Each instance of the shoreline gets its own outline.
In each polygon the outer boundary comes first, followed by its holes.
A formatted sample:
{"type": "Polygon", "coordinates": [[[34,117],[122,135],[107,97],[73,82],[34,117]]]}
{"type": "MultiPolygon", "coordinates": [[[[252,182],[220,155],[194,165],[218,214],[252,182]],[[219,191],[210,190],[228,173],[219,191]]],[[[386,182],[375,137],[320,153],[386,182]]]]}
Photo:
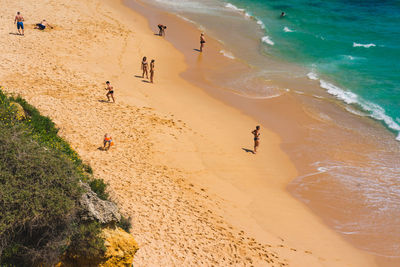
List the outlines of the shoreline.
{"type": "MultiPolygon", "coordinates": [[[[222,66],[227,70],[230,59],[222,57],[220,53],[225,47],[220,42],[208,37],[208,46],[205,51],[205,56],[196,58],[192,55],[190,47],[186,45],[188,39],[195,40],[199,31],[194,24],[183,19],[179,16],[169,14],[165,11],[158,11],[151,6],[151,11],[141,11],[155,25],[156,21],[165,23],[170,26],[179,28],[179,33],[186,37],[181,39],[176,33],[167,31],[167,38],[174,46],[184,54],[188,69],[180,75],[186,80],[199,87],[203,88],[210,96],[238,109],[242,112],[266,125],[283,139],[281,146],[284,152],[288,154],[298,170],[300,178],[316,174],[323,178],[324,173],[316,170],[313,163],[320,155],[313,155],[307,158],[297,156],[299,150],[295,146],[301,143],[300,149],[307,150],[306,146],[317,147],[328,142],[329,138],[318,143],[307,140],[310,133],[306,128],[310,125],[321,125],[328,124],[329,130],[339,135],[346,125],[357,125],[358,129],[354,137],[349,138],[346,134],[341,134],[343,139],[337,140],[345,151],[334,157],[350,160],[356,157],[345,150],[354,150],[354,143],[362,140],[361,144],[356,148],[360,154],[384,150],[390,151],[388,144],[396,145],[396,141],[391,139],[393,134],[382,128],[381,123],[368,117],[362,118],[354,114],[349,114],[341,103],[325,92],[311,80],[302,81],[298,84],[293,84],[287,81],[272,81],[281,88],[312,87],[307,94],[300,95],[294,90],[292,92],[268,99],[249,99],[227,88],[221,87],[206,79],[204,74],[205,68],[218,68],[222,66]],[[322,93],[322,100],[332,98],[334,102],[324,102],[321,109],[321,103],[311,103],[307,98],[312,98],[316,102],[322,102],[320,98],[314,97],[315,92],[322,93]],[[376,136],[383,136],[390,142],[384,145],[378,143],[376,136]],[[343,125],[334,125],[327,120],[333,120],[345,118],[343,125]],[[291,126],[285,126],[281,122],[289,119],[291,126]],[[214,59],[205,62],[207,56],[214,59]],[[265,117],[259,114],[272,114],[265,117]],[[308,126],[302,127],[297,124],[304,124],[308,126]],[[376,138],[369,140],[370,136],[374,136],[376,138]],[[286,109],[281,107],[291,107],[286,109]]],[[[304,195],[300,195],[296,187],[302,186],[296,179],[287,183],[287,190],[298,200],[310,208],[307,199],[312,199],[317,205],[311,205],[311,210],[323,219],[324,223],[333,228],[337,227],[332,221],[331,211],[326,211],[326,207],[318,205],[318,195],[311,192],[304,201],[304,195]]],[[[367,254],[369,238],[350,237],[346,234],[341,234],[342,238],[359,248],[368,245],[363,252],[367,254]]],[[[398,259],[381,255],[377,252],[371,252],[372,255],[376,256],[379,263],[385,266],[396,266],[398,259]]],[[[332,157],[328,151],[319,150],[324,157],[332,157]]],[[[324,185],[328,188],[337,186],[331,183],[324,185]]],[[[347,203],[341,203],[341,207],[346,210],[347,203]]],[[[333,146],[329,149],[333,151],[337,148],[333,146]]],[[[391,243],[396,243],[396,235],[391,243]]],[[[366,159],[360,158],[361,163],[366,159]]],[[[359,208],[356,204],[355,209],[359,208]]],[[[338,188],[338,192],[342,189],[338,188]]]]}
{"type": "MultiPolygon", "coordinates": [[[[96,0],[63,2],[56,0],[51,3],[41,5],[34,1],[25,1],[27,26],[44,17],[55,22],[55,30],[42,32],[29,29],[24,37],[10,35],[8,26],[2,29],[5,39],[0,78],[9,93],[20,94],[39,109],[42,113],[51,117],[60,129],[60,133],[93,169],[95,175],[105,180],[109,185],[111,198],[119,204],[123,214],[132,218],[132,232],[140,247],[135,260],[136,266],[163,265],[222,265],[235,264],[265,266],[267,262],[272,266],[292,265],[309,266],[374,266],[372,257],[353,248],[327,227],[302,204],[289,195],[285,188],[287,184],[296,174],[296,169],[280,147],[280,137],[267,129],[262,129],[263,138],[260,152],[256,158],[242,151],[242,147],[252,145],[250,131],[257,122],[241,112],[211,97],[201,88],[194,86],[180,78],[179,74],[187,68],[183,55],[164,40],[158,39],[148,27],[147,19],[114,0],[102,2],[96,0]],[[155,85],[144,82],[138,77],[140,60],[143,55],[156,59],[155,85]],[[111,133],[116,144],[110,151],[103,153],[97,149],[105,132],[111,133]],[[110,80],[116,89],[116,104],[105,102],[104,80],[110,80]]],[[[4,14],[10,14],[18,8],[12,0],[6,0],[4,14]]],[[[3,16],[2,23],[7,26],[7,16],[3,16]]]]}

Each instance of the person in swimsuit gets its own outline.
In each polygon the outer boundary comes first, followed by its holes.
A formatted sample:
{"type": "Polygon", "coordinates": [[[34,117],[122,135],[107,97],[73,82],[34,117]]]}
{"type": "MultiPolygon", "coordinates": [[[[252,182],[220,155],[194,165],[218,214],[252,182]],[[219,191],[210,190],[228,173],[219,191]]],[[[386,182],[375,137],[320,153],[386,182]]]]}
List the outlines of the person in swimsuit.
{"type": "Polygon", "coordinates": [[[280,17],[282,18],[286,16],[285,12],[282,12],[280,17]]]}
{"type": "Polygon", "coordinates": [[[199,48],[200,52],[202,52],[204,45],[206,42],[204,37],[204,33],[201,33],[200,38],[200,50],[199,48]]]}
{"type": "Polygon", "coordinates": [[[167,27],[167,26],[160,24],[158,24],[159,32],[159,36],[161,36],[165,35],[165,30],[167,27]]]}
{"type": "Polygon", "coordinates": [[[107,93],[106,95],[109,102],[110,100],[110,95],[112,99],[115,104],[115,100],[113,95],[114,93],[113,87],[111,86],[109,81],[107,81],[106,84],[107,87],[104,89],[109,91],[107,93]]]}
{"type": "Polygon", "coordinates": [[[109,150],[112,144],[113,143],[112,138],[107,132],[104,136],[103,145],[103,150],[109,150]]]}
{"type": "Polygon", "coordinates": [[[17,29],[19,34],[22,35],[24,35],[24,25],[23,23],[24,19],[22,15],[21,16],[20,12],[17,12],[17,14],[14,21],[14,24],[17,24],[17,29]],[[22,34],[21,33],[20,29],[21,31],[22,29],[22,34]]]}
{"type": "Polygon", "coordinates": [[[255,155],[257,153],[257,149],[259,145],[260,134],[259,130],[260,132],[260,126],[256,126],[256,129],[252,131],[252,133],[254,136],[254,151],[253,151],[255,155]]]}
{"type": "Polygon", "coordinates": [[[151,60],[150,67],[150,82],[153,83],[153,80],[155,68],[155,60],[153,60],[155,59],[151,60]]]}
{"type": "Polygon", "coordinates": [[[45,26],[49,26],[52,30],[53,28],[44,18],[41,22],[35,25],[35,29],[43,30],[47,27],[45,26]]]}
{"type": "Polygon", "coordinates": [[[143,57],[141,65],[141,68],[143,72],[142,74],[142,78],[144,78],[144,74],[146,74],[146,78],[148,79],[148,66],[147,57],[143,57]]]}

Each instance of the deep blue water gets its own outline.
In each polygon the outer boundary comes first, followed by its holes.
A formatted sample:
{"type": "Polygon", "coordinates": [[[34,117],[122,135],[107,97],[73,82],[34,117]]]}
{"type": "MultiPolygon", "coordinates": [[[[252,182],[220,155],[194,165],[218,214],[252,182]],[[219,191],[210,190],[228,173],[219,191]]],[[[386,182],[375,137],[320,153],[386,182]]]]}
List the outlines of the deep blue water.
{"type": "Polygon", "coordinates": [[[367,114],[379,120],[398,135],[400,130],[400,1],[363,0],[229,0],[228,7],[243,9],[265,26],[265,53],[302,65],[313,72],[308,76],[313,79],[322,79],[321,84],[327,91],[349,104],[353,105],[362,110],[367,114]],[[282,11],[287,14],[284,18],[279,17],[282,11]]]}

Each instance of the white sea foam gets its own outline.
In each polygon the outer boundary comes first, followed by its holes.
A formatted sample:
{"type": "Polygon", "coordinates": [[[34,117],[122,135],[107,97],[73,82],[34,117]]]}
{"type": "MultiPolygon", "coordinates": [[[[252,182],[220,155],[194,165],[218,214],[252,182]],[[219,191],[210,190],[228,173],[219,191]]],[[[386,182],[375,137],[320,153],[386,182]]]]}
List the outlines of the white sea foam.
{"type": "Polygon", "coordinates": [[[349,91],[346,91],[337,86],[334,85],[323,80],[320,80],[320,86],[325,89],[326,89],[328,93],[335,96],[339,99],[343,101],[348,104],[351,104],[358,103],[358,96],[355,94],[349,91]]]}
{"type": "Polygon", "coordinates": [[[292,32],[294,31],[285,26],[283,30],[285,31],[283,32],[292,32]]]}
{"type": "Polygon", "coordinates": [[[273,45],[275,44],[270,38],[269,36],[265,36],[261,38],[262,42],[263,42],[272,46],[273,45]]]}
{"type": "Polygon", "coordinates": [[[309,72],[307,75],[308,78],[312,80],[318,80],[318,75],[317,74],[313,72],[309,72]]]}
{"type": "Polygon", "coordinates": [[[224,6],[226,7],[239,12],[243,12],[246,10],[237,7],[234,5],[230,3],[228,3],[224,6]]]}
{"type": "Polygon", "coordinates": [[[188,18],[178,14],[176,16],[182,19],[183,20],[193,24],[197,24],[195,22],[189,19],[188,18]]]}
{"type": "Polygon", "coordinates": [[[261,28],[264,29],[265,29],[265,25],[261,20],[257,20],[257,24],[260,25],[261,28]]]}
{"type": "Polygon", "coordinates": [[[362,117],[368,116],[368,114],[366,114],[358,110],[354,109],[349,106],[348,106],[344,108],[346,109],[346,110],[351,113],[362,117]]]}
{"type": "Polygon", "coordinates": [[[327,82],[323,80],[320,80],[320,86],[326,89],[328,93],[335,96],[339,99],[343,101],[348,104],[356,104],[360,106],[365,111],[369,112],[369,116],[377,120],[383,121],[389,128],[398,132],[398,137],[397,135],[396,140],[400,141],[400,125],[392,118],[386,114],[385,110],[380,106],[376,104],[362,99],[357,95],[349,91],[344,90],[339,87],[327,82]]]}
{"type": "Polygon", "coordinates": [[[353,43],[353,47],[364,47],[366,48],[375,47],[376,45],[372,43],[368,44],[361,44],[354,42],[353,43]]]}
{"type": "Polygon", "coordinates": [[[223,50],[220,50],[219,53],[220,53],[224,56],[231,59],[235,59],[235,57],[231,52],[223,50]]]}

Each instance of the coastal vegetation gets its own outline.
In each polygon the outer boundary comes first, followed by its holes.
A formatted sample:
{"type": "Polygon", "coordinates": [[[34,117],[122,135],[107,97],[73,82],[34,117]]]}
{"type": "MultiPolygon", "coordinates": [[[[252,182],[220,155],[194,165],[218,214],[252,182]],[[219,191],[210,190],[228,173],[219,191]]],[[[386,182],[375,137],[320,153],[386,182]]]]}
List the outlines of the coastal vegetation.
{"type": "MultiPolygon", "coordinates": [[[[20,97],[8,97],[0,89],[0,262],[2,266],[18,266],[53,265],[59,261],[61,257],[72,255],[90,260],[101,259],[106,251],[106,247],[101,232],[106,226],[94,220],[83,220],[80,215],[84,212],[79,199],[85,192],[80,183],[87,183],[100,199],[107,200],[106,184],[100,179],[94,179],[91,167],[83,163],[79,156],[58,134],[58,130],[53,122],[47,117],[41,115],[38,110],[20,97]]],[[[129,219],[122,218],[118,225],[129,231],[130,225],[129,219]]]]}

